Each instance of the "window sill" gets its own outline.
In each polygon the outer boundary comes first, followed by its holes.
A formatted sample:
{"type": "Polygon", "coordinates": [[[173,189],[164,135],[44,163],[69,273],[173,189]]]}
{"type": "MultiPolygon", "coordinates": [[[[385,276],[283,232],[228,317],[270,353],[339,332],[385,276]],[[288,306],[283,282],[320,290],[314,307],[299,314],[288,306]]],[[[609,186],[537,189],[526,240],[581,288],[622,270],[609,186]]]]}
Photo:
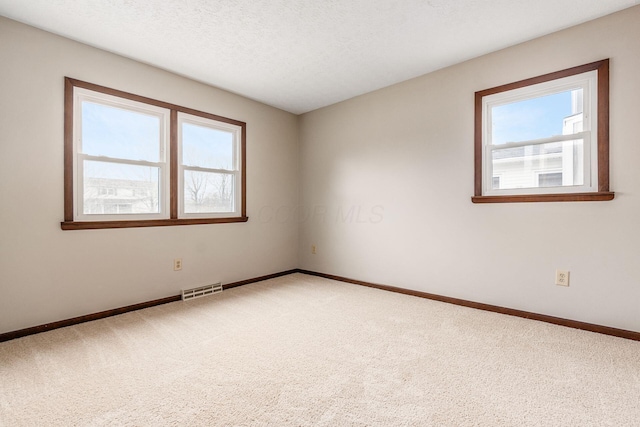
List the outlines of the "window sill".
{"type": "Polygon", "coordinates": [[[556,194],[517,195],[501,196],[473,196],[471,199],[473,203],[511,203],[534,202],[560,202],[583,201],[608,201],[614,199],[615,193],[613,192],[595,192],[591,193],[578,193],[556,194]]]}
{"type": "Polygon", "coordinates": [[[182,219],[143,220],[113,221],[91,221],[83,222],[67,221],[61,222],[61,226],[62,230],[76,230],[122,228],[146,227],[169,226],[208,224],[230,223],[245,222],[249,221],[247,216],[242,217],[220,218],[204,218],[182,219]]]}

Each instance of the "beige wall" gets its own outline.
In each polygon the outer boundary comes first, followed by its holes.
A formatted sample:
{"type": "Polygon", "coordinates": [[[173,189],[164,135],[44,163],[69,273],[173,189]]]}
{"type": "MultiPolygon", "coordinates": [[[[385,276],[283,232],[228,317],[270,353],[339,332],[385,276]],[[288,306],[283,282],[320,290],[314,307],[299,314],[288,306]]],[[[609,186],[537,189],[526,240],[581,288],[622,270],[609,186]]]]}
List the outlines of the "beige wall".
{"type": "Polygon", "coordinates": [[[626,329],[640,331],[640,225],[638,117],[640,93],[640,6],[301,116],[295,116],[161,70],[0,18],[0,296],[0,333],[177,294],[180,289],[218,281],[227,283],[296,267],[626,329]],[[244,121],[248,124],[248,223],[113,230],[62,231],[63,79],[64,75],[244,121]],[[608,57],[611,58],[611,182],[617,198],[612,202],[473,205],[470,200],[473,190],[473,97],[474,91],[608,57]],[[553,285],[555,268],[571,270],[571,287],[565,288],[553,285]],[[183,257],[184,271],[172,271],[172,259],[183,257]],[[311,255],[310,246],[317,245],[317,254],[311,255]]]}
{"type": "Polygon", "coordinates": [[[640,115],[640,6],[622,12],[303,115],[301,119],[301,201],[311,213],[302,225],[300,237],[300,268],[609,326],[640,331],[640,149],[638,124],[640,115]],[[598,60],[611,57],[611,184],[617,198],[610,202],[503,204],[474,205],[470,201],[473,191],[473,104],[475,91],[598,60]],[[554,286],[555,268],[571,270],[570,288],[554,286]],[[317,254],[311,255],[310,246],[317,245],[317,254]]]}
{"type": "Polygon", "coordinates": [[[275,220],[264,213],[274,206],[295,206],[298,202],[298,133],[296,116],[143,64],[56,36],[0,17],[0,208],[0,333],[178,294],[181,289],[220,281],[227,283],[291,269],[297,267],[298,225],[294,219],[275,220]],[[104,230],[62,231],[59,224],[63,217],[63,76],[71,77],[247,122],[247,149],[248,223],[104,230]],[[184,268],[179,272],[173,272],[173,258],[183,258],[184,268]]]}

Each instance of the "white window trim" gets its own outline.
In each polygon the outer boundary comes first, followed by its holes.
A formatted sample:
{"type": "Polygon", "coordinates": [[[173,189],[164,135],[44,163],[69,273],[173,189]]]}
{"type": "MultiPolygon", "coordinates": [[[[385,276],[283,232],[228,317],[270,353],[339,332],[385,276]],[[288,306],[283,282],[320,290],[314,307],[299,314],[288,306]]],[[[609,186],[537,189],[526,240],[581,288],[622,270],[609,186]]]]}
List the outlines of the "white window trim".
{"type": "Polygon", "coordinates": [[[178,213],[178,217],[187,219],[192,218],[233,218],[242,216],[241,208],[242,186],[242,164],[240,157],[242,134],[242,128],[239,126],[181,112],[178,112],[178,213]],[[233,137],[233,162],[232,169],[224,169],[208,168],[184,165],[183,158],[183,152],[182,135],[183,123],[187,123],[232,133],[233,137]],[[184,180],[185,171],[197,171],[213,173],[225,173],[233,176],[233,210],[230,212],[208,213],[185,213],[185,206],[184,180]]]}
{"type": "Polygon", "coordinates": [[[73,180],[74,184],[73,193],[75,210],[74,215],[74,221],[81,222],[110,221],[148,220],[169,219],[169,194],[170,190],[169,167],[167,160],[169,140],[170,111],[167,109],[78,87],[74,87],[73,130],[73,180]],[[114,158],[84,154],[81,149],[82,145],[82,105],[84,101],[105,105],[159,117],[161,125],[160,130],[159,161],[155,162],[114,158]],[[159,213],[153,214],[84,214],[84,190],[83,165],[85,160],[144,166],[159,167],[159,190],[158,199],[159,213]]]}
{"type": "Polygon", "coordinates": [[[482,119],[483,123],[482,146],[482,162],[483,166],[482,195],[490,196],[557,194],[563,194],[587,192],[594,192],[598,190],[597,137],[598,133],[597,124],[597,108],[598,104],[597,93],[597,70],[587,72],[520,88],[485,96],[482,100],[482,119]],[[583,139],[584,155],[584,168],[583,185],[575,186],[505,189],[492,189],[493,165],[491,153],[494,149],[500,149],[543,144],[553,142],[576,140],[583,139]],[[514,102],[580,88],[584,90],[584,123],[583,132],[571,135],[560,135],[556,137],[502,144],[490,145],[492,128],[490,111],[493,107],[514,102]]]}

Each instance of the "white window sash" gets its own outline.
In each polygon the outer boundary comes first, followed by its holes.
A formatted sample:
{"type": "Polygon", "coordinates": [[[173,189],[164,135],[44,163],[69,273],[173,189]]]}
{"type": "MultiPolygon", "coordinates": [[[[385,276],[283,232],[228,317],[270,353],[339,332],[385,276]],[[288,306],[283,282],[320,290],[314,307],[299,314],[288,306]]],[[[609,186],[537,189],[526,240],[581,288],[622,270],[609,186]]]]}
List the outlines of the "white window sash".
{"type": "Polygon", "coordinates": [[[222,218],[241,217],[242,174],[240,158],[240,143],[242,139],[242,131],[241,127],[235,125],[185,113],[179,111],[177,120],[178,132],[178,218],[222,218]],[[233,136],[232,165],[233,169],[208,168],[189,165],[185,165],[183,161],[182,132],[182,128],[184,123],[192,124],[231,133],[233,136]],[[192,171],[209,173],[226,174],[232,176],[234,186],[232,196],[232,202],[233,210],[230,212],[217,212],[185,213],[186,195],[184,189],[185,171],[192,171]]]}
{"type": "MultiPolygon", "coordinates": [[[[591,132],[581,132],[575,134],[514,143],[493,145],[485,147],[484,158],[484,170],[488,172],[485,174],[483,183],[486,195],[507,195],[530,194],[543,194],[547,193],[554,194],[583,192],[594,191],[595,181],[592,174],[597,174],[597,169],[595,169],[592,160],[592,153],[591,132]],[[494,166],[492,153],[496,150],[502,149],[541,145],[547,143],[573,141],[582,139],[583,149],[583,185],[565,185],[557,187],[533,187],[509,189],[493,189],[492,182],[494,166]]],[[[562,156],[562,153],[548,155],[550,156],[562,156]]]]}
{"type": "Polygon", "coordinates": [[[186,166],[180,165],[179,168],[179,192],[180,196],[179,203],[179,218],[224,218],[240,216],[239,198],[241,194],[240,177],[240,171],[235,171],[186,166]],[[186,195],[184,189],[185,171],[192,171],[209,173],[224,174],[231,176],[233,179],[233,187],[232,204],[233,208],[231,212],[216,212],[186,213],[185,210],[185,203],[186,195]]]}
{"type": "Polygon", "coordinates": [[[74,196],[74,221],[83,222],[141,220],[169,219],[169,200],[170,186],[168,168],[166,158],[168,143],[170,110],[94,91],[84,88],[74,87],[74,125],[73,134],[74,162],[73,168],[74,196]],[[85,101],[154,116],[160,118],[159,162],[89,155],[82,152],[82,105],[85,101]],[[84,214],[84,164],[85,160],[119,164],[154,167],[159,168],[158,201],[159,213],[96,214],[84,214]]]}
{"type": "Polygon", "coordinates": [[[482,118],[484,131],[482,137],[483,149],[482,154],[483,171],[482,194],[487,196],[500,195],[522,195],[590,192],[597,191],[597,124],[597,71],[591,71],[578,75],[570,76],[560,79],[486,96],[482,101],[482,118]],[[493,161],[492,154],[495,150],[539,145],[548,143],[568,141],[582,140],[584,153],[583,178],[583,185],[578,186],[570,185],[558,187],[539,187],[508,189],[493,189],[492,185],[493,171],[493,161]],[[583,89],[583,131],[575,134],[554,136],[547,138],[498,144],[491,144],[492,138],[492,121],[491,112],[492,108],[502,105],[576,89],[583,89]]]}

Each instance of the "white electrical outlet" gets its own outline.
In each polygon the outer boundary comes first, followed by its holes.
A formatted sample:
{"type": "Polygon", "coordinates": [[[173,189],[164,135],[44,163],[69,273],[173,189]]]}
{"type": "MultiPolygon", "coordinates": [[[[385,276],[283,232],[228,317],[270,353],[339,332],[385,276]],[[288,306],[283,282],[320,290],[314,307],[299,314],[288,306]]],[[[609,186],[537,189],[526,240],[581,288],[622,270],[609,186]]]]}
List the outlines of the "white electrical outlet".
{"type": "Polygon", "coordinates": [[[556,270],[556,275],[555,284],[561,286],[569,286],[569,271],[561,270],[556,270]]]}
{"type": "Polygon", "coordinates": [[[182,269],[182,259],[177,258],[179,259],[174,259],[174,271],[178,271],[182,269]]]}
{"type": "Polygon", "coordinates": [[[316,247],[317,246],[313,245],[311,247],[311,252],[312,254],[316,254],[316,247]]]}

